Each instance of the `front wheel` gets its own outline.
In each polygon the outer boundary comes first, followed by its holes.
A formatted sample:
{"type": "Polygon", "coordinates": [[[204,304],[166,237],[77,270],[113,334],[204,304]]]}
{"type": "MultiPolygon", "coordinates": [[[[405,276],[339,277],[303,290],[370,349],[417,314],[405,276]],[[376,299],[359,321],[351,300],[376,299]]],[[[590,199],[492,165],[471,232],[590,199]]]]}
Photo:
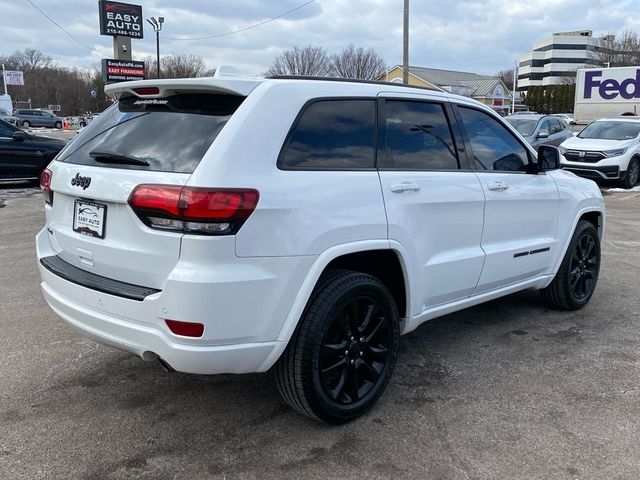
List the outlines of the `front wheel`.
{"type": "Polygon", "coordinates": [[[287,403],[302,414],[321,421],[337,424],[350,421],[362,415],[373,406],[385,390],[394,368],[398,352],[399,330],[399,316],[393,297],[385,286],[376,278],[366,274],[344,270],[327,274],[320,280],[286,349],[276,366],[276,381],[279,392],[287,403]]]}
{"type": "Polygon", "coordinates": [[[626,173],[621,183],[623,188],[627,189],[631,189],[637,184],[640,177],[640,164],[637,159],[633,158],[630,162],[627,169],[626,173]]]}
{"type": "Polygon", "coordinates": [[[61,122],[56,122],[55,124],[55,128],[58,129],[62,129],[63,126],[61,122]]]}
{"type": "Polygon", "coordinates": [[[580,220],[577,226],[560,268],[551,284],[542,290],[543,299],[552,307],[565,310],[578,310],[588,303],[595,290],[598,280],[601,256],[600,247],[600,240],[596,228],[588,221],[580,220]]]}
{"type": "Polygon", "coordinates": [[[29,121],[23,121],[22,124],[23,127],[27,127],[27,128],[31,127],[31,125],[29,121]]]}

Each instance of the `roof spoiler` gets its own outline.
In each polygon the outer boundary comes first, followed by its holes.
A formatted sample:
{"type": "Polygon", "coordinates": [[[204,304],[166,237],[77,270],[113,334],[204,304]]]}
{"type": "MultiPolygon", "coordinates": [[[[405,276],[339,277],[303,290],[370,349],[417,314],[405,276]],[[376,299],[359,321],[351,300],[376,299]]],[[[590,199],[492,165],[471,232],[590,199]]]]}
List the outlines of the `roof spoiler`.
{"type": "Polygon", "coordinates": [[[247,97],[264,79],[260,77],[245,77],[234,67],[223,65],[219,65],[213,77],[208,77],[181,79],[156,79],[116,83],[105,86],[105,94],[118,98],[124,95],[129,95],[147,98],[160,98],[181,93],[215,93],[247,97]]]}

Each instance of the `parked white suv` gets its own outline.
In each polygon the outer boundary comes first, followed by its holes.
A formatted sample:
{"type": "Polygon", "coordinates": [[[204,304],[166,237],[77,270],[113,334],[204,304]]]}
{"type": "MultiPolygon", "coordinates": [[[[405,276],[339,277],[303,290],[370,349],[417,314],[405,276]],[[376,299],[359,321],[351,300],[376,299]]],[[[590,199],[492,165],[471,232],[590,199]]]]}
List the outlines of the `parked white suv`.
{"type": "Polygon", "coordinates": [[[640,118],[636,117],[621,116],[600,119],[588,125],[579,134],[564,141],[560,146],[560,150],[564,157],[562,167],[579,175],[587,178],[603,180],[618,180],[621,186],[628,189],[633,188],[640,179],[640,118]]]}
{"type": "Polygon", "coordinates": [[[397,360],[399,335],[411,331],[425,321],[524,289],[541,289],[551,306],[569,310],[585,306],[596,288],[605,218],[602,196],[594,183],[559,169],[558,149],[543,145],[539,155],[492,110],[468,98],[391,84],[303,79],[219,79],[160,80],[114,84],[105,89],[120,100],[82,131],[49,167],[42,178],[47,223],[36,239],[43,294],[51,308],[69,323],[97,341],[162,363],[165,368],[196,374],[263,372],[274,367],[279,392],[292,407],[311,417],[333,423],[347,422],[367,411],[383,393],[397,360]]]}

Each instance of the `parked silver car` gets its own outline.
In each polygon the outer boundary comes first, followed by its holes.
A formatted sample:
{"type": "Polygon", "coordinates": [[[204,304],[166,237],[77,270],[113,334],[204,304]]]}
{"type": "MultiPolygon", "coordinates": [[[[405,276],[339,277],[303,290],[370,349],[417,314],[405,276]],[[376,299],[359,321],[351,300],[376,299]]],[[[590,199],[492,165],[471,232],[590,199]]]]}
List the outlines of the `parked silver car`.
{"type": "Polygon", "coordinates": [[[18,109],[15,114],[18,119],[18,125],[25,127],[48,127],[61,129],[63,126],[63,121],[61,118],[46,111],[31,109],[18,109]]]}
{"type": "Polygon", "coordinates": [[[570,127],[560,118],[548,115],[534,114],[519,114],[506,117],[505,120],[513,126],[534,148],[544,144],[558,146],[566,139],[572,137],[572,132],[570,127]]]}

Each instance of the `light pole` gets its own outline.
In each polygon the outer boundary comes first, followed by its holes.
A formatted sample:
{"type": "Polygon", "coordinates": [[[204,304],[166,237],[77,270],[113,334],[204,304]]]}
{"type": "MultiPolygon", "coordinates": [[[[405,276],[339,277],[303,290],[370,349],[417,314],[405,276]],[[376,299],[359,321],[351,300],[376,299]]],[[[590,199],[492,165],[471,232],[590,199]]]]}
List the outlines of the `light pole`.
{"type": "Polygon", "coordinates": [[[159,34],[162,28],[164,21],[164,17],[159,17],[157,21],[154,16],[146,20],[152,27],[156,33],[157,59],[157,78],[160,79],[160,51],[159,34]]]}

